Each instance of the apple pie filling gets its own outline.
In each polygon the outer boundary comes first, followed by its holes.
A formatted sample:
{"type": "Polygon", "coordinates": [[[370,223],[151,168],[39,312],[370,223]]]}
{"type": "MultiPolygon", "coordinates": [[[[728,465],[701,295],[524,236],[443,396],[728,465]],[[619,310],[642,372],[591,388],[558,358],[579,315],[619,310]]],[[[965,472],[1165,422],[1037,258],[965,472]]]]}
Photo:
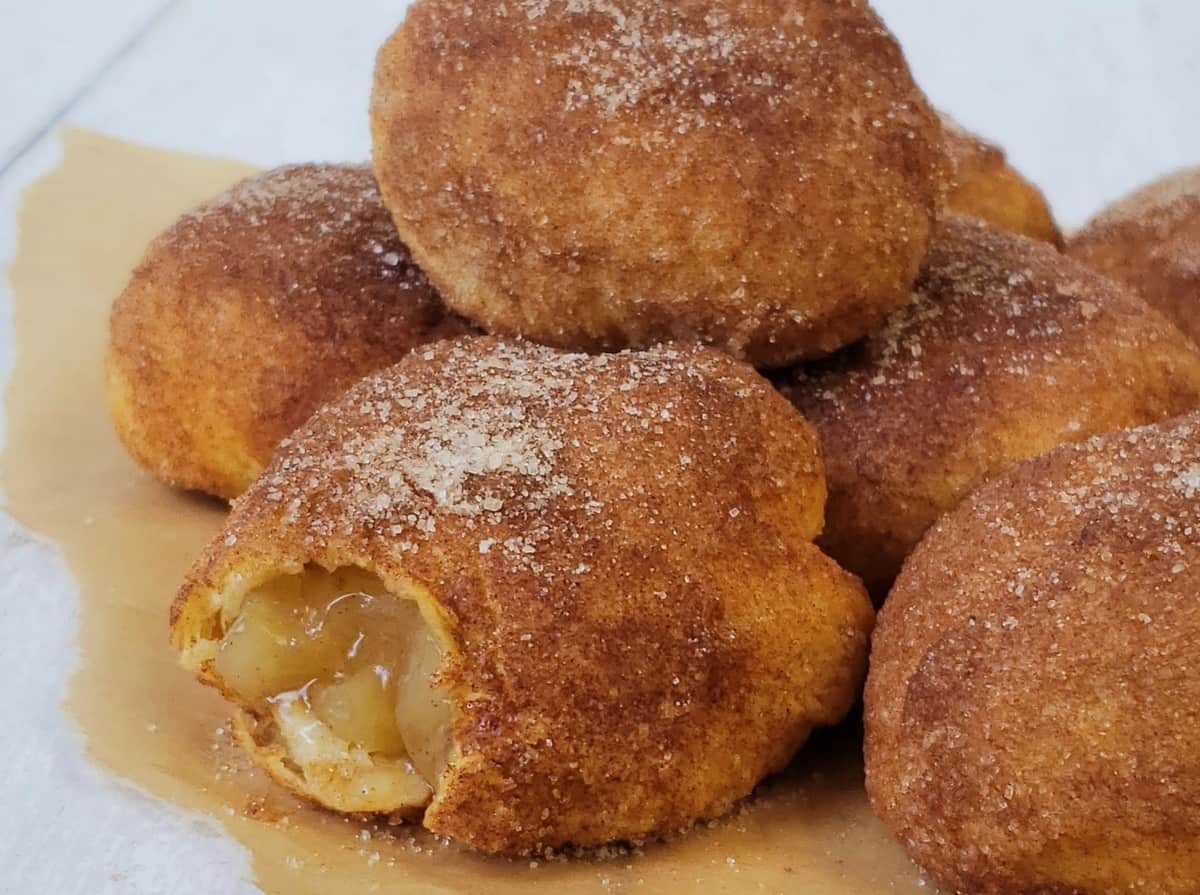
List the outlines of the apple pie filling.
{"type": "Polygon", "coordinates": [[[389,593],[377,575],[350,566],[330,573],[312,565],[299,574],[278,577],[248,593],[225,632],[214,658],[214,671],[256,718],[274,722],[274,746],[283,748],[289,765],[307,788],[321,791],[328,806],[348,811],[393,811],[425,806],[449,760],[451,709],[447,696],[432,681],[442,662],[442,649],[414,599],[389,593]]]}

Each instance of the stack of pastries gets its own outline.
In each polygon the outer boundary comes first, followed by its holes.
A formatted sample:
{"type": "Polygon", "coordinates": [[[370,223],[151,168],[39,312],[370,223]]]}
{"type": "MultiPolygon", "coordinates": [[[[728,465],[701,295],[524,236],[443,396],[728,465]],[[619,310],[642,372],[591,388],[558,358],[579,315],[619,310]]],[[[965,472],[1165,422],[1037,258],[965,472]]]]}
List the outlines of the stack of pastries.
{"type": "Polygon", "coordinates": [[[1200,630],[1200,354],[1196,346],[1200,181],[1183,174],[1118,206],[1065,243],[1043,196],[992,146],[935,112],[914,82],[898,45],[864,0],[519,0],[496,4],[419,0],[379,53],[371,112],[374,166],[296,165],[250,178],[183,217],[153,243],[114,307],[106,378],[115,427],[134,458],[164,482],[234,500],[225,527],[188,575],[171,608],[171,636],[185,666],[231,701],[240,743],[279,783],[333,811],[407,819],[487,853],[512,855],[666,836],[722,814],[792,759],[815,727],[843,722],[865,690],[866,785],[879,816],[938,881],[970,893],[1189,891],[1200,869],[1200,668],[1187,644],[1200,630]]]}

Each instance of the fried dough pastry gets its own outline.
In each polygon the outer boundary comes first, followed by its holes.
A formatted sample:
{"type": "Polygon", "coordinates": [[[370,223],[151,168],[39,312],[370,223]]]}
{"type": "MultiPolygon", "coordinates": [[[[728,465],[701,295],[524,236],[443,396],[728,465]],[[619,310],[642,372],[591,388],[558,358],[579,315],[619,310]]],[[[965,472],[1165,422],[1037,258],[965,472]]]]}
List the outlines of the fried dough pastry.
{"type": "Polygon", "coordinates": [[[412,263],[383,206],[371,172],[367,166],[301,165],[281,168],[248,179],[179,219],[153,242],[112,311],[107,367],[107,398],[117,432],[134,458],[153,475],[170,484],[231,499],[243,491],[267,464],[277,444],[319,406],[368,373],[394,363],[419,344],[472,330],[466,322],[446,311],[434,289],[412,263]]]}
{"type": "Polygon", "coordinates": [[[765,368],[825,354],[866,334],[908,299],[944,188],[945,160],[940,124],[912,79],[900,48],[864,0],[694,0],[532,0],[468,4],[453,0],[420,0],[379,54],[372,107],[375,171],[401,234],[450,306],[490,331],[574,350],[610,350],[672,341],[708,343],[765,368]]]}
{"type": "Polygon", "coordinates": [[[1141,189],[1103,211],[1069,241],[1068,252],[1084,263],[1132,287],[1150,304],[1175,321],[1194,342],[1200,345],[1200,168],[1192,168],[1164,178],[1141,189]]]}
{"type": "Polygon", "coordinates": [[[319,412],[283,446],[270,468],[235,506],[228,524],[183,584],[172,613],[173,638],[186,666],[240,707],[244,745],[281,783],[335,811],[420,816],[428,829],[491,853],[526,853],[569,843],[582,846],[665,834],[723,812],[789,759],[815,726],[837,723],[853,705],[864,671],[872,609],[863,587],[811,544],[821,527],[825,488],[815,434],[754,371],[710,349],[688,348],[590,356],[480,337],[431,346],[359,384],[319,412]]]}
{"type": "Polygon", "coordinates": [[[997,895],[1032,893],[1195,895],[1200,870],[1200,598],[1200,414],[1155,426],[1102,436],[1019,465],[976,492],[929,534],[909,560],[879,618],[866,693],[866,780],[874,809],[916,860],[952,891],[997,895]]]}
{"type": "Polygon", "coordinates": [[[954,217],[941,226],[910,306],[894,314],[881,331],[822,365],[792,373],[784,379],[783,390],[820,434],[831,492],[823,547],[848,569],[863,577],[877,598],[882,597],[906,557],[930,525],[980,483],[1015,462],[1105,431],[1157,421],[1200,407],[1200,356],[1173,325],[1126,290],[1039,242],[992,230],[973,220],[954,217]]]}
{"type": "Polygon", "coordinates": [[[966,130],[949,116],[942,113],[941,117],[950,167],[950,186],[947,198],[947,207],[951,212],[980,219],[997,229],[1018,234],[1062,246],[1062,236],[1044,195],[1039,189],[1009,165],[1003,149],[966,130]]]}

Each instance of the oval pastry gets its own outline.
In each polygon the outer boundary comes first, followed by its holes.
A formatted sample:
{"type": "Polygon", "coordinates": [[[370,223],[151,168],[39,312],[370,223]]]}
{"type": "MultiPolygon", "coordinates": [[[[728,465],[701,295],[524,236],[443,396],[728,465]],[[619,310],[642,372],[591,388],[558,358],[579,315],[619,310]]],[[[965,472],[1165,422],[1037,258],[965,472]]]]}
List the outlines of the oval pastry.
{"type": "Polygon", "coordinates": [[[979,219],[998,229],[1062,246],[1062,236],[1043,193],[1009,164],[1003,149],[968,131],[943,113],[941,117],[950,167],[950,186],[946,201],[949,212],[979,219]]]}
{"type": "Polygon", "coordinates": [[[754,371],[712,350],[688,348],[587,357],[483,337],[433,345],[365,381],[322,410],[282,447],[272,466],[235,506],[227,527],[190,574],[173,608],[173,637],[185,665],[240,706],[244,741],[254,758],[284,784],[336,811],[419,815],[428,829],[491,853],[523,853],[569,843],[582,846],[666,834],[725,811],[792,756],[814,726],[837,723],[855,703],[873,610],[860,584],[811,544],[821,527],[825,485],[814,433],[754,371]]]}
{"type": "Polygon", "coordinates": [[[823,547],[848,569],[863,577],[877,597],[882,597],[906,557],[930,525],[980,483],[1015,462],[1098,433],[1160,420],[1200,407],[1200,356],[1174,326],[1129,292],[1039,242],[991,230],[976,221],[961,218],[945,221],[923,269],[913,304],[893,315],[883,329],[822,365],[796,371],[784,380],[783,390],[819,432],[831,490],[823,547]]]}
{"type": "Polygon", "coordinates": [[[906,564],[883,610],[875,633],[866,696],[867,786],[874,808],[912,856],[950,890],[993,895],[1060,892],[1093,895],[1140,891],[1169,895],[1193,895],[1200,870],[1200,653],[1200,414],[1159,425],[1100,437],[1021,464],[983,487],[935,527],[906,564]]]}
{"type": "Polygon", "coordinates": [[[1084,263],[1130,286],[1148,302],[1177,323],[1194,342],[1200,345],[1200,167],[1176,173],[1146,186],[1101,212],[1069,241],[1068,252],[1084,263]]]}
{"type": "Polygon", "coordinates": [[[378,56],[372,112],[375,171],[401,234],[450,306],[489,330],[574,350],[608,350],[673,340],[706,342],[762,367],[829,353],[864,335],[908,299],[942,191],[945,163],[941,129],[891,35],[863,0],[709,0],[669,4],[653,0],[514,0],[505,4],[420,0],[378,56]]]}
{"type": "Polygon", "coordinates": [[[112,311],[107,367],[107,399],[118,434],[131,454],[149,473],[170,484],[231,499],[243,491],[268,463],[277,444],[318,407],[368,373],[395,362],[418,344],[473,331],[468,323],[448,313],[399,240],[367,166],[296,165],[253,176],[181,218],[153,242],[112,311]]]}

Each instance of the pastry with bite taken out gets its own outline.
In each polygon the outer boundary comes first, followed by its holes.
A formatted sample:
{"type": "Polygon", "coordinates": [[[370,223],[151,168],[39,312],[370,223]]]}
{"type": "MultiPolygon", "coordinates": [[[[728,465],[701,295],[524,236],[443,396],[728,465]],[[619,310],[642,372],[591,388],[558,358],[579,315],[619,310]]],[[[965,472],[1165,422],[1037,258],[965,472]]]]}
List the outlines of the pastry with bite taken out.
{"type": "Polygon", "coordinates": [[[226,527],[191,571],[174,604],[171,633],[184,665],[238,706],[240,737],[253,758],[284,785],[334,811],[409,816],[433,831],[489,853],[512,854],[666,835],[722,813],[790,760],[814,727],[840,722],[858,698],[873,612],[863,587],[812,544],[824,521],[825,481],[814,432],[755,371],[712,349],[676,346],[592,357],[481,336],[427,346],[324,407],[282,447],[268,470],[235,506],[226,527]]]}

